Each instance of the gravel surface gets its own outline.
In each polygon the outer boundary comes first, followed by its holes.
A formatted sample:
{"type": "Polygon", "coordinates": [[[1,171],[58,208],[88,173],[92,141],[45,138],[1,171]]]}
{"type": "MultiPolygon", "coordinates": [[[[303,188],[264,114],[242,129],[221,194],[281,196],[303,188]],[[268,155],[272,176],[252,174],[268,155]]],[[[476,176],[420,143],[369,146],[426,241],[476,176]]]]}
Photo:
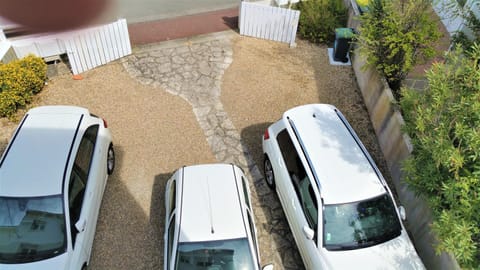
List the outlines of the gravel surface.
{"type": "MultiPolygon", "coordinates": [[[[106,118],[111,129],[117,157],[116,171],[109,179],[105,193],[98,223],[90,269],[161,269],[163,265],[164,188],[167,180],[177,168],[183,165],[217,162],[189,104],[181,98],[167,93],[161,89],[140,84],[130,77],[119,61],[82,74],[85,79],[74,81],[69,74],[53,78],[38,97],[34,105],[57,104],[69,104],[87,107],[91,112],[106,118]]],[[[303,41],[298,41],[296,49],[284,44],[236,36],[233,40],[233,61],[223,76],[220,98],[226,112],[240,134],[243,143],[248,149],[258,167],[263,170],[262,161],[261,136],[268,125],[279,119],[284,111],[294,106],[309,103],[331,103],[338,107],[345,115],[369,150],[383,172],[386,168],[352,71],[351,67],[329,66],[326,47],[315,46],[303,41]]],[[[0,150],[4,148],[16,125],[15,121],[0,119],[0,150]]],[[[284,239],[274,239],[278,248],[294,244],[287,228],[281,228],[286,231],[284,239]]],[[[291,260],[300,261],[298,254],[282,257],[283,265],[294,265],[291,260]]],[[[280,264],[275,269],[283,269],[280,264]]]]}
{"type": "Polygon", "coordinates": [[[379,146],[351,66],[333,66],[329,64],[326,46],[317,46],[301,40],[297,40],[297,48],[290,48],[285,44],[250,38],[236,38],[234,42],[234,61],[225,73],[223,82],[221,99],[225,109],[241,134],[243,140],[248,146],[257,165],[263,170],[263,162],[261,138],[265,129],[271,124],[281,118],[283,112],[295,106],[312,103],[327,103],[335,105],[346,117],[384,174],[388,178],[386,164],[379,146]]]}

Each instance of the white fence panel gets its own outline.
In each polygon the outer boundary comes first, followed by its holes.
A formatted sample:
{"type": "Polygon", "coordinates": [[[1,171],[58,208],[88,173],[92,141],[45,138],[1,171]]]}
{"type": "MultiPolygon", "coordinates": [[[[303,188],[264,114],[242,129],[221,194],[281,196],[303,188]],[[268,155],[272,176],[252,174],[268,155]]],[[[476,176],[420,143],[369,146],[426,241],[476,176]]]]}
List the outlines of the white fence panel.
{"type": "Polygon", "coordinates": [[[127,25],[125,18],[116,22],[102,26],[89,29],[72,37],[64,39],[66,49],[72,69],[73,74],[77,74],[125,56],[131,53],[131,48],[127,25]]]}
{"type": "Polygon", "coordinates": [[[300,11],[265,5],[249,2],[242,1],[240,7],[239,23],[240,33],[242,35],[288,43],[294,47],[300,12],[300,11]]]}

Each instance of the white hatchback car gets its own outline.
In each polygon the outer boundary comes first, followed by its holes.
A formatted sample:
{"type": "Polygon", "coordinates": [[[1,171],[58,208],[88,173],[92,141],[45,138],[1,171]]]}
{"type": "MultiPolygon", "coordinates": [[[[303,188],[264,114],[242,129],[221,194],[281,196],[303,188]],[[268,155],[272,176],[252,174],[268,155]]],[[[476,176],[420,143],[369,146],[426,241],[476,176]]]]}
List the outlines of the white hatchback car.
{"type": "MultiPolygon", "coordinates": [[[[260,263],[254,219],[247,179],[241,169],[234,165],[226,164],[209,164],[183,167],[176,171],[167,183],[165,196],[166,204],[166,212],[164,242],[164,270],[178,269],[201,270],[260,270],[260,263]]],[[[267,265],[263,269],[273,269],[273,265],[267,265]]]]}
{"type": "Polygon", "coordinates": [[[425,269],[415,250],[399,217],[406,217],[403,207],[397,208],[390,191],[382,175],[367,151],[343,115],[334,106],[322,104],[313,104],[296,107],[285,112],[282,119],[268,127],[263,136],[263,142],[265,178],[268,185],[276,190],[306,269],[425,269]]]}
{"type": "Polygon", "coordinates": [[[29,110],[21,122],[0,160],[0,270],[38,269],[75,270],[86,269],[90,257],[99,210],[108,175],[113,172],[115,160],[110,134],[105,121],[89,113],[87,109],[70,106],[44,106],[29,110]]]}

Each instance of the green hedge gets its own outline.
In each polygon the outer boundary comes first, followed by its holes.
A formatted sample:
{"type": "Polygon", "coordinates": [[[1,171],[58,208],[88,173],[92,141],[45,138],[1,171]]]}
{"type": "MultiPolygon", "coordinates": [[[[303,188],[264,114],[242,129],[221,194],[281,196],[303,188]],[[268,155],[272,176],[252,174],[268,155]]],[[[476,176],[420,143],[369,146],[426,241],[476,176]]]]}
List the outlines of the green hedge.
{"type": "Polygon", "coordinates": [[[299,33],[301,37],[315,43],[332,43],[335,37],[335,28],[346,27],[348,16],[348,10],[344,5],[342,0],[310,0],[299,2],[294,8],[300,10],[299,33]]]}
{"type": "Polygon", "coordinates": [[[47,66],[41,58],[31,55],[30,55],[20,60],[13,61],[7,64],[0,64],[0,117],[7,117],[11,116],[16,112],[18,108],[23,107],[31,101],[32,95],[40,92],[44,85],[46,78],[46,74],[47,66]]]}
{"type": "Polygon", "coordinates": [[[404,90],[401,104],[406,122],[406,130],[412,139],[413,153],[404,165],[407,183],[419,194],[427,199],[434,213],[434,221],[432,227],[439,239],[437,247],[438,251],[447,251],[452,253],[464,269],[480,269],[480,80],[480,46],[476,45],[470,49],[472,53],[466,57],[461,50],[450,52],[446,57],[445,63],[436,63],[427,73],[429,87],[426,91],[404,90]]]}

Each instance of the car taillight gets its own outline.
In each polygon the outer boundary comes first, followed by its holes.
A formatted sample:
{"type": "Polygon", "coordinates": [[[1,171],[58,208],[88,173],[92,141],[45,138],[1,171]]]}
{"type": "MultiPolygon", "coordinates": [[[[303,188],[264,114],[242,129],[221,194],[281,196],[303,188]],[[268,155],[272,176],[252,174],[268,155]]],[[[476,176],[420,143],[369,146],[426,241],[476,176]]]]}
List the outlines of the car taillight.
{"type": "Polygon", "coordinates": [[[264,135],[264,140],[268,140],[269,138],[269,136],[268,127],[265,131],[263,137],[264,135]]]}
{"type": "Polygon", "coordinates": [[[105,128],[108,128],[108,125],[106,120],[102,118],[103,122],[105,128]]]}

